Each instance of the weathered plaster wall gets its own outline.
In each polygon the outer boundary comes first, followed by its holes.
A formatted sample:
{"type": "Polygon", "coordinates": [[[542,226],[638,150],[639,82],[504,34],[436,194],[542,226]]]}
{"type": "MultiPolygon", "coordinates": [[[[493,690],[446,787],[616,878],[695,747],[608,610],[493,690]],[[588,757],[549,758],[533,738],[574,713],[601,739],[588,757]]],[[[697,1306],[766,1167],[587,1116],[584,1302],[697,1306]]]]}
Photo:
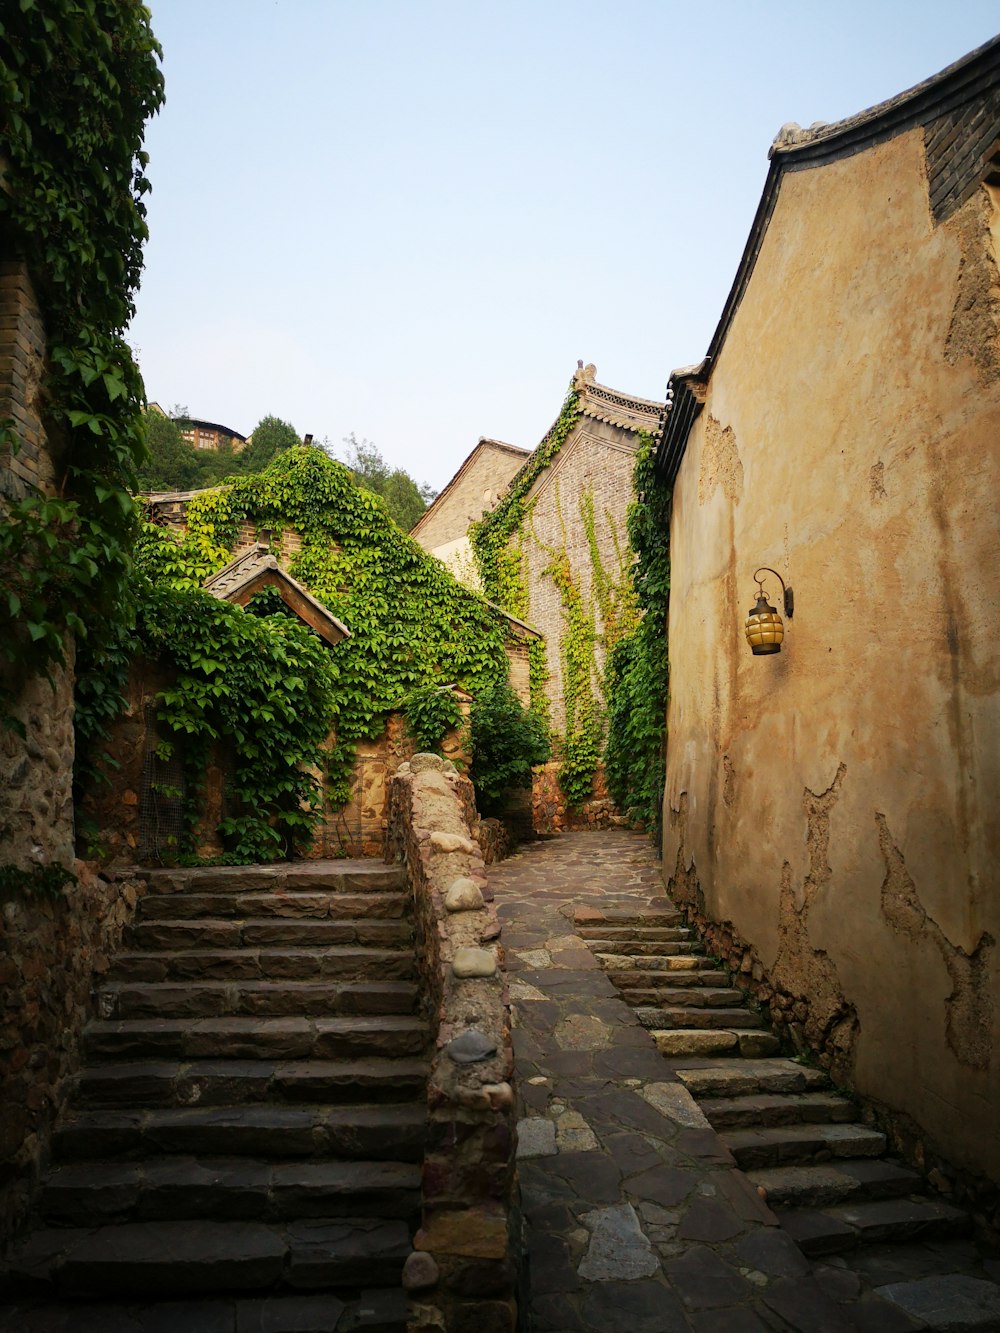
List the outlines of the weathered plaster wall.
{"type": "MultiPolygon", "coordinates": [[[[588,417],[541,476],[532,493],[534,503],[529,534],[524,543],[530,603],[525,619],[544,635],[550,679],[546,691],[551,703],[551,722],[559,733],[566,729],[561,646],[566,622],[559,590],[553,578],[545,572],[551,561],[550,551],[567,551],[574,580],[589,607],[593,608],[598,636],[603,629],[594,589],[593,562],[581,505],[583,495],[593,496],[596,533],[601,562],[609,578],[618,582],[621,577],[621,555],[627,553],[626,512],[632,493],[632,481],[638,438],[629,431],[588,417]]],[[[604,667],[603,645],[599,641],[595,654],[599,673],[604,667]]],[[[595,693],[600,697],[600,679],[594,680],[595,693]]]]}
{"type": "MultiPolygon", "coordinates": [[[[674,491],[670,633],[671,691],[664,844],[665,871],[678,895],[752,944],[772,984],[797,1002],[804,1040],[861,1092],[918,1123],[935,1152],[1000,1180],[1000,964],[1000,644],[1000,525],[1000,284],[996,264],[996,203],[985,187],[946,222],[935,226],[929,210],[921,132],[916,130],[832,165],[786,174],[752,279],[711,375],[706,405],[693,430],[674,491]],[[743,621],[754,599],[753,571],[766,563],[795,588],[795,608],[780,655],[754,658],[743,640],[743,621]]],[[[781,593],[772,577],[766,585],[776,606],[781,593]]]]}

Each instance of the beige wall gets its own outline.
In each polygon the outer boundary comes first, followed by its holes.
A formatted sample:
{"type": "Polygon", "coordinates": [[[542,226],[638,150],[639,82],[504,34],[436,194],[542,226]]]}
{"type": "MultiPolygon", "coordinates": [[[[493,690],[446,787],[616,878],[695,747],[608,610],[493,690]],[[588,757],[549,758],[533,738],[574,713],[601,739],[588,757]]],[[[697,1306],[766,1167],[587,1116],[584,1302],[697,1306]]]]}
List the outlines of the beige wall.
{"type": "Polygon", "coordinates": [[[439,548],[465,536],[472,521],[480,519],[483,513],[493,508],[528,455],[484,442],[473,450],[462,472],[440,497],[433,507],[415,527],[413,535],[427,551],[440,555],[439,548]]]}
{"type": "Polygon", "coordinates": [[[995,205],[985,187],[947,222],[935,227],[929,213],[921,134],[918,129],[838,163],[786,174],[750,285],[719,356],[675,486],[672,528],[671,677],[663,865],[680,897],[694,899],[753,943],[776,984],[807,1001],[806,1039],[864,1094],[912,1118],[944,1157],[1000,1179],[1000,969],[995,941],[1000,941],[1000,528],[1000,281],[996,271],[995,205]],[[754,600],[753,571],[766,563],[795,588],[795,611],[780,655],[754,658],[743,638],[743,621],[754,600]]]}

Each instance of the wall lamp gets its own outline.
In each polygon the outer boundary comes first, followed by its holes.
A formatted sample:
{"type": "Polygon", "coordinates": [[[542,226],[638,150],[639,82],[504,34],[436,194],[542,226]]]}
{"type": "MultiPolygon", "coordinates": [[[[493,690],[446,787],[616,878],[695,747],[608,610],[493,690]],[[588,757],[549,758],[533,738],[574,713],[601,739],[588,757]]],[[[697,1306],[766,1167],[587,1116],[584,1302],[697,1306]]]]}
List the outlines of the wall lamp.
{"type": "Polygon", "coordinates": [[[789,620],[793,617],[794,604],[792,587],[786,587],[779,573],[768,567],[759,567],[753,578],[758,585],[758,595],[756,605],[749,611],[745,624],[746,638],[754,655],[765,655],[780,652],[784,633],[783,621],[777,610],[768,603],[763,588],[763,582],[758,575],[771,572],[780,581],[783,592],[783,607],[785,615],[789,620]]]}

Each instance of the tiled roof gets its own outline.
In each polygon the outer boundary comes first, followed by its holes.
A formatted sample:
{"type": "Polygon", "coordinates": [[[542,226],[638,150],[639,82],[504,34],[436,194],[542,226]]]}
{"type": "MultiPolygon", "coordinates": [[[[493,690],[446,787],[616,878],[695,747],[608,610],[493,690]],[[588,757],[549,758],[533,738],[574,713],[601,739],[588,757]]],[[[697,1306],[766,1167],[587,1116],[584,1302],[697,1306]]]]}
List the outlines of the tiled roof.
{"type": "Polygon", "coordinates": [[[267,546],[258,543],[243,552],[204,583],[204,589],[217,599],[235,602],[256,584],[260,586],[275,586],[290,609],[298,615],[326,641],[332,645],[350,636],[348,628],[282,567],[267,546]]]}

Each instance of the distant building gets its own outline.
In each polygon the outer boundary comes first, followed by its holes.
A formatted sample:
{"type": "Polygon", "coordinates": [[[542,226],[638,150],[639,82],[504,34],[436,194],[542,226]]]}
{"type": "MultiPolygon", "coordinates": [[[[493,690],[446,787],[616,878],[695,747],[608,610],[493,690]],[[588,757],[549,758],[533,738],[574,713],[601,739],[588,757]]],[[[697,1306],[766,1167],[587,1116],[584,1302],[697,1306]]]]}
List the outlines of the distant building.
{"type": "MultiPolygon", "coordinates": [[[[184,439],[196,449],[203,450],[216,450],[228,444],[235,452],[240,452],[252,437],[246,437],[222,424],[185,416],[171,417],[178,426],[184,439]]],[[[149,410],[164,416],[170,416],[157,402],[149,402],[149,410]]]]}

